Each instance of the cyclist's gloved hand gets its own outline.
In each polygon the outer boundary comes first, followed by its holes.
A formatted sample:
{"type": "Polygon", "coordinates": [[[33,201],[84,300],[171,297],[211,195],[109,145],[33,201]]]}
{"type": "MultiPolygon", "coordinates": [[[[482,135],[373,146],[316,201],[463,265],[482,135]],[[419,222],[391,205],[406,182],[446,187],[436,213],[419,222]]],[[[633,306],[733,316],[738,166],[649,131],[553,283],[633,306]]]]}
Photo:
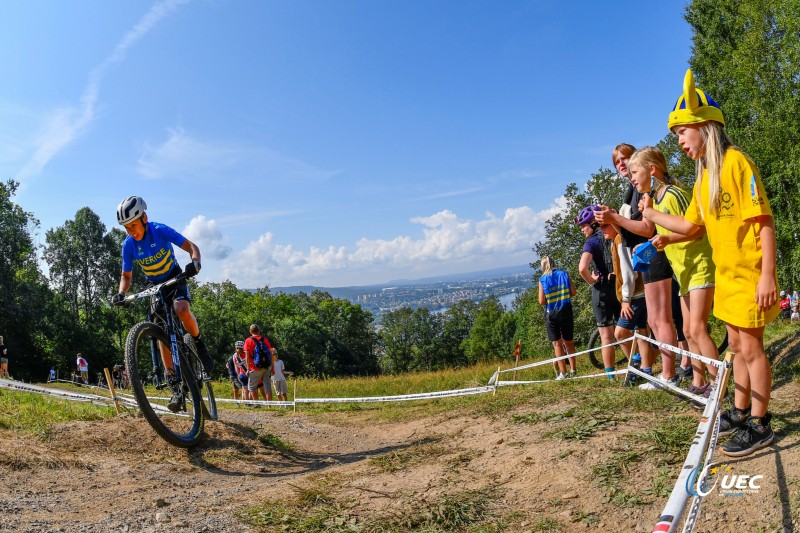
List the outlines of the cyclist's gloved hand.
{"type": "Polygon", "coordinates": [[[111,301],[112,305],[120,306],[125,304],[124,303],[125,294],[121,292],[112,296],[111,301]]]}
{"type": "Polygon", "coordinates": [[[191,277],[197,275],[201,269],[201,264],[199,259],[194,259],[189,263],[185,267],[184,272],[186,276],[191,277]]]}

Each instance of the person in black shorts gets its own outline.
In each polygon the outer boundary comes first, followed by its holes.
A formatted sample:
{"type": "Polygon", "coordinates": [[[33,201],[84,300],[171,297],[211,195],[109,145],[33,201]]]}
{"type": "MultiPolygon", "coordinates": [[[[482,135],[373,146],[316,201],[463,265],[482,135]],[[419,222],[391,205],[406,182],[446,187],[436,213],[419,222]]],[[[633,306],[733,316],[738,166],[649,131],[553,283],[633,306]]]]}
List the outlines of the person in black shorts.
{"type": "MultiPolygon", "coordinates": [[[[576,352],[573,338],[574,326],[574,316],[571,302],[571,298],[575,296],[576,291],[567,272],[553,268],[553,261],[548,257],[543,257],[541,261],[541,270],[542,274],[539,280],[538,300],[540,304],[545,306],[545,322],[548,339],[552,342],[557,358],[576,352]]],[[[575,357],[568,358],[571,371],[567,374],[565,360],[554,361],[554,367],[557,375],[556,380],[577,376],[575,357]]]]}
{"type": "Polygon", "coordinates": [[[616,283],[613,274],[613,265],[610,248],[599,229],[599,225],[595,218],[595,213],[600,211],[600,206],[590,205],[581,210],[575,220],[586,240],[582,252],[579,265],[579,272],[585,281],[591,285],[592,307],[603,347],[601,351],[605,369],[609,379],[614,379],[611,373],[615,371],[615,346],[606,346],[615,342],[614,327],[619,317],[621,307],[616,295],[616,283]]]}

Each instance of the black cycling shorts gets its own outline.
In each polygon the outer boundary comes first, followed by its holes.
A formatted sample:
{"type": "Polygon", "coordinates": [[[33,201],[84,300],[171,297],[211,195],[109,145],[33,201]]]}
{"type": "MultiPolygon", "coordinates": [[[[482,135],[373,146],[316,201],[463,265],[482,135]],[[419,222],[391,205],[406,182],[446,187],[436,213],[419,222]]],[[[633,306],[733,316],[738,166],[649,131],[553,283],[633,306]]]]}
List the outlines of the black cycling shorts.
{"type": "Polygon", "coordinates": [[[572,341],[574,337],[574,315],[571,303],[567,303],[562,309],[551,312],[545,312],[545,322],[548,339],[552,342],[562,339],[565,341],[572,341]]]}
{"type": "Polygon", "coordinates": [[[615,325],[620,315],[621,305],[617,299],[615,285],[607,281],[595,283],[592,287],[592,306],[597,326],[602,327],[611,326],[615,325]]]}
{"type": "Polygon", "coordinates": [[[677,342],[685,341],[686,339],[683,329],[683,321],[682,310],[679,292],[679,286],[677,280],[673,278],[672,285],[672,306],[673,320],[675,325],[677,336],[677,342]]]}
{"type": "Polygon", "coordinates": [[[649,270],[643,273],[643,278],[644,284],[647,284],[672,278],[674,273],[671,267],[664,251],[663,250],[656,253],[651,259],[649,270]]]}

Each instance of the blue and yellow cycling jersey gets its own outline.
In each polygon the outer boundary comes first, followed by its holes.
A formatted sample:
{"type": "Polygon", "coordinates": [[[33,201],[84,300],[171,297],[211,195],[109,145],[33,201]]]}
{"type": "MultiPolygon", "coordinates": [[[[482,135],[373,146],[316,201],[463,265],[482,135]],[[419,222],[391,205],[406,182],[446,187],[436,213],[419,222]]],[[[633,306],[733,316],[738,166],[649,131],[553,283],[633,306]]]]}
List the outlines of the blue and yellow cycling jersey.
{"type": "Polygon", "coordinates": [[[570,280],[568,274],[562,270],[554,269],[551,274],[540,276],[540,281],[546,301],[546,312],[553,312],[561,309],[571,303],[570,286],[570,280]]]}
{"type": "Polygon", "coordinates": [[[185,237],[170,227],[160,223],[148,222],[146,231],[141,241],[137,241],[128,235],[123,243],[122,250],[123,272],[131,272],[134,262],[141,266],[147,279],[155,285],[171,278],[173,268],[180,272],[180,266],[176,261],[172,245],[174,244],[179,247],[186,241],[185,237]]]}

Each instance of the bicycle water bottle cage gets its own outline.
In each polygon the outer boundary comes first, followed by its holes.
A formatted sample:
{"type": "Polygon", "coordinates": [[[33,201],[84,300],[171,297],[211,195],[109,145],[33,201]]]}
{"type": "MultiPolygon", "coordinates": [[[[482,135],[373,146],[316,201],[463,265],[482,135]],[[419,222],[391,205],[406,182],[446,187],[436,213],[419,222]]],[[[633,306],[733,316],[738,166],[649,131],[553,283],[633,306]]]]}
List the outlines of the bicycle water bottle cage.
{"type": "Polygon", "coordinates": [[[640,244],[635,247],[632,256],[633,269],[638,272],[647,272],[650,267],[650,262],[652,258],[657,252],[657,250],[653,244],[649,241],[640,244]]]}

